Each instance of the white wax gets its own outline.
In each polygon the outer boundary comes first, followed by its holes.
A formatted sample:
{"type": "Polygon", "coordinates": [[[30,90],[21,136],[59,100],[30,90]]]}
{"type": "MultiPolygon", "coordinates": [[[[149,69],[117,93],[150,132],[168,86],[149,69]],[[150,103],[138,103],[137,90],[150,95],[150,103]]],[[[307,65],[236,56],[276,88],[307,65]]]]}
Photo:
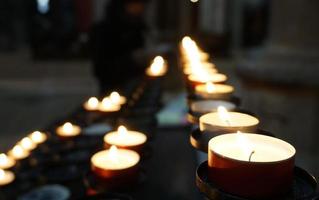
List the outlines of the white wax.
{"type": "Polygon", "coordinates": [[[15,160],[10,157],[9,158],[6,154],[2,153],[1,155],[0,153],[0,169],[7,169],[13,167],[15,164],[16,163],[15,160]]]}
{"type": "Polygon", "coordinates": [[[0,186],[1,186],[7,185],[14,181],[15,177],[15,176],[11,171],[7,171],[0,169],[0,186]]]}
{"type": "Polygon", "coordinates": [[[237,160],[249,162],[249,157],[252,151],[254,151],[251,157],[251,162],[275,162],[289,159],[290,158],[295,155],[296,151],[294,147],[288,143],[282,140],[272,137],[257,134],[243,133],[231,133],[217,136],[213,138],[209,141],[209,150],[210,150],[222,156],[237,160]]]}
{"type": "Polygon", "coordinates": [[[71,123],[68,122],[64,124],[65,125],[60,126],[56,129],[56,133],[61,136],[66,137],[73,137],[79,135],[81,132],[81,128],[79,126],[71,124],[71,123]]]}
{"type": "Polygon", "coordinates": [[[213,74],[204,74],[199,76],[199,75],[192,74],[188,76],[188,79],[191,81],[203,83],[209,82],[218,83],[223,82],[227,80],[227,76],[223,74],[217,73],[213,74]]]}
{"type": "Polygon", "coordinates": [[[135,151],[123,149],[117,149],[115,154],[110,153],[110,150],[105,150],[95,153],[91,159],[91,163],[95,166],[102,169],[109,170],[119,170],[129,168],[135,165],[139,162],[140,158],[140,156],[135,151]]]}
{"type": "Polygon", "coordinates": [[[204,100],[200,101],[196,101],[191,104],[191,109],[193,112],[206,113],[212,112],[216,112],[218,107],[221,106],[225,107],[227,110],[231,111],[235,109],[236,107],[236,105],[230,102],[218,100],[204,100]]]}

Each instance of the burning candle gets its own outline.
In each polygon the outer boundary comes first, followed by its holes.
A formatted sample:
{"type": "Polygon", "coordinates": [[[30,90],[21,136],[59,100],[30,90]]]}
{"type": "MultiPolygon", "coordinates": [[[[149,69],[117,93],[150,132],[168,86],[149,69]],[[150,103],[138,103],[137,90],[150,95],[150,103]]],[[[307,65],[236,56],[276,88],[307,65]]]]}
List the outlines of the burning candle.
{"type": "Polygon", "coordinates": [[[30,151],[36,148],[37,144],[32,141],[29,137],[26,137],[22,139],[18,144],[24,149],[28,151],[30,151]]]}
{"type": "Polygon", "coordinates": [[[192,74],[188,76],[188,80],[195,84],[196,85],[200,84],[204,84],[208,82],[217,83],[222,83],[226,81],[227,80],[227,76],[223,74],[217,73],[212,74],[208,74],[205,72],[197,74],[192,74]]]}
{"type": "Polygon", "coordinates": [[[203,98],[216,99],[223,99],[227,100],[230,99],[230,98],[233,93],[234,89],[233,87],[229,85],[219,84],[215,84],[211,82],[207,82],[206,84],[202,85],[197,85],[195,88],[195,93],[203,98]]]}
{"type": "Polygon", "coordinates": [[[213,138],[209,141],[208,158],[208,176],[210,180],[224,191],[236,195],[248,198],[261,198],[270,197],[285,193],[289,190],[293,180],[293,175],[295,150],[293,146],[283,140],[263,135],[242,133],[238,132],[238,133],[225,134],[213,138]]]}
{"type": "Polygon", "coordinates": [[[115,112],[120,110],[121,109],[121,105],[113,103],[112,101],[109,97],[105,97],[99,105],[99,111],[104,112],[115,112]]]}
{"type": "Polygon", "coordinates": [[[69,122],[67,122],[61,126],[57,127],[56,131],[57,135],[63,138],[70,138],[75,137],[79,135],[80,135],[81,131],[81,128],[80,127],[69,122]]]}
{"type": "Polygon", "coordinates": [[[140,152],[140,151],[144,145],[146,143],[147,139],[146,135],[140,132],[128,130],[123,126],[119,126],[117,130],[106,134],[104,137],[104,140],[106,147],[111,147],[109,146],[115,145],[120,148],[129,149],[134,150],[140,152]]]}
{"type": "Polygon", "coordinates": [[[111,101],[115,104],[117,104],[122,105],[126,103],[126,99],[125,97],[120,95],[118,92],[115,91],[111,93],[110,96],[111,101]]]}
{"type": "Polygon", "coordinates": [[[140,160],[139,154],[134,151],[125,149],[117,149],[116,146],[111,146],[111,148],[107,150],[100,151],[93,155],[91,159],[91,166],[94,173],[99,177],[103,179],[110,180],[114,180],[112,183],[116,184],[116,181],[119,181],[119,179],[123,179],[127,180],[132,178],[136,176],[138,168],[137,165],[140,160]]]}
{"type": "Polygon", "coordinates": [[[88,101],[84,103],[84,108],[89,111],[94,111],[98,109],[99,105],[99,100],[95,97],[90,97],[88,101]]]}
{"type": "Polygon", "coordinates": [[[228,112],[226,108],[221,106],[217,108],[217,112],[214,112],[206,114],[200,117],[200,129],[201,131],[224,132],[236,132],[237,130],[245,132],[255,132],[259,123],[258,119],[250,115],[242,113],[236,112],[228,112]]]}
{"type": "Polygon", "coordinates": [[[0,155],[0,169],[8,169],[13,167],[16,163],[16,161],[10,157],[9,158],[6,154],[2,153],[0,155]]]}
{"type": "Polygon", "coordinates": [[[21,144],[18,144],[14,146],[13,149],[8,152],[8,155],[11,157],[16,160],[21,160],[28,157],[30,154],[28,150],[26,150],[19,145],[21,144]]]}
{"type": "Polygon", "coordinates": [[[48,139],[47,138],[46,134],[39,131],[36,131],[32,133],[29,135],[29,138],[34,142],[32,143],[39,144],[44,142],[48,139]]]}
{"type": "Polygon", "coordinates": [[[164,59],[160,56],[156,56],[153,61],[150,67],[146,69],[146,73],[148,76],[155,77],[159,77],[165,75],[167,71],[167,66],[164,59]]]}
{"type": "Polygon", "coordinates": [[[0,169],[0,186],[4,186],[9,184],[13,182],[15,178],[15,175],[10,171],[6,171],[2,169],[0,169]]]}
{"type": "Polygon", "coordinates": [[[236,105],[232,103],[227,101],[215,100],[199,100],[201,101],[196,101],[192,103],[190,107],[192,112],[197,113],[198,113],[201,115],[212,112],[216,112],[218,107],[222,106],[226,108],[227,110],[231,111],[235,109],[236,107],[236,105]]]}

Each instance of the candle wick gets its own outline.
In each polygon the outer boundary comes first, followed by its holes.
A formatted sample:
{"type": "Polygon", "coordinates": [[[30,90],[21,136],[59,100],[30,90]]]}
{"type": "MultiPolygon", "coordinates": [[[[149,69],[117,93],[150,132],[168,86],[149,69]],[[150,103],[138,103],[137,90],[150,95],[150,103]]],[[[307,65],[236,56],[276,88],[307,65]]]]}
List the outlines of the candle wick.
{"type": "Polygon", "coordinates": [[[253,150],[250,154],[249,158],[249,162],[251,162],[252,155],[256,152],[253,150]]]}

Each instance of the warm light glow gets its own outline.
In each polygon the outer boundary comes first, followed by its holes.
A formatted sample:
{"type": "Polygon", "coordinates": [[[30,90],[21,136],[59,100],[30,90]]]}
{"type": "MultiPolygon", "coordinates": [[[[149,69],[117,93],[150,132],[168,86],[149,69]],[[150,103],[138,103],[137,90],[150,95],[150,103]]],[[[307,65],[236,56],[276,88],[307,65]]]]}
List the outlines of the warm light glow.
{"type": "Polygon", "coordinates": [[[158,56],[156,56],[153,61],[153,62],[150,67],[150,70],[153,75],[159,75],[165,72],[163,71],[165,70],[164,67],[165,62],[163,58],[164,57],[158,56]]]}
{"type": "Polygon", "coordinates": [[[36,146],[30,138],[26,137],[22,139],[20,143],[23,149],[27,150],[31,150],[35,148],[36,146]]]}
{"type": "Polygon", "coordinates": [[[73,132],[73,126],[70,122],[66,122],[63,126],[62,128],[63,132],[69,134],[73,132]]]}
{"type": "Polygon", "coordinates": [[[5,174],[4,170],[0,169],[0,178],[1,180],[5,178],[5,174]]]}
{"type": "Polygon", "coordinates": [[[254,148],[252,147],[252,143],[250,142],[249,141],[247,137],[245,137],[245,135],[239,131],[237,131],[237,141],[238,145],[244,154],[246,158],[247,156],[247,160],[249,160],[250,157],[252,152],[254,152],[254,148]]]}
{"type": "Polygon", "coordinates": [[[215,85],[211,82],[207,82],[206,85],[206,89],[208,93],[212,93],[216,91],[216,89],[215,85]]]}
{"type": "Polygon", "coordinates": [[[161,65],[164,65],[164,61],[165,62],[162,56],[156,56],[154,59],[154,63],[157,63],[161,65]]]}
{"type": "Polygon", "coordinates": [[[110,94],[110,98],[112,102],[118,104],[120,102],[121,98],[120,94],[117,92],[113,92],[110,94]]]}
{"type": "Polygon", "coordinates": [[[47,138],[45,134],[39,131],[36,131],[32,133],[31,132],[30,137],[33,142],[38,144],[44,142],[47,138]]]}
{"type": "Polygon", "coordinates": [[[195,3],[199,1],[200,0],[189,0],[193,3],[195,3]]]}
{"type": "Polygon", "coordinates": [[[109,97],[105,97],[104,99],[103,97],[102,103],[102,107],[105,109],[112,108],[113,104],[112,101],[109,97]]]}
{"type": "Polygon", "coordinates": [[[8,157],[3,153],[1,154],[0,155],[0,166],[1,166],[5,165],[8,161],[8,157]]]}
{"type": "Polygon", "coordinates": [[[111,161],[115,163],[118,163],[119,161],[117,157],[118,157],[118,150],[116,146],[114,145],[112,145],[109,150],[109,151],[108,155],[111,161]]]}
{"type": "Polygon", "coordinates": [[[127,128],[125,126],[121,125],[122,126],[119,126],[117,131],[120,136],[125,136],[127,133],[127,128]]]}
{"type": "Polygon", "coordinates": [[[225,121],[229,121],[230,119],[229,113],[228,112],[226,108],[222,106],[218,106],[217,111],[220,118],[225,121]]]}
{"type": "Polygon", "coordinates": [[[99,103],[98,99],[95,97],[91,97],[90,99],[89,97],[88,103],[88,107],[94,109],[92,108],[97,108],[99,103]]]}

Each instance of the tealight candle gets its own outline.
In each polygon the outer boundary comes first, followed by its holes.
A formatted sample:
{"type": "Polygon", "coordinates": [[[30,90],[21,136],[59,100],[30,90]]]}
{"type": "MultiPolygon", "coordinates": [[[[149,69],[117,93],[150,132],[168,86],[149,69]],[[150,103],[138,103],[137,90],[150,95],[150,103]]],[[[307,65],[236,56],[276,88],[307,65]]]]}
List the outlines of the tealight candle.
{"type": "Polygon", "coordinates": [[[167,71],[167,66],[164,59],[160,56],[156,56],[153,61],[150,67],[146,69],[146,73],[148,76],[155,77],[159,77],[165,75],[167,71]]]}
{"type": "Polygon", "coordinates": [[[126,103],[126,99],[125,97],[120,95],[118,92],[115,91],[111,93],[110,96],[111,101],[115,104],[118,104],[122,105],[126,103]]]}
{"type": "Polygon", "coordinates": [[[225,109],[226,108],[221,106],[217,108],[218,112],[214,112],[206,114],[200,117],[200,130],[202,131],[223,132],[236,132],[237,130],[245,132],[255,132],[259,123],[258,119],[250,115],[242,113],[236,112],[229,112],[225,109]]]}
{"type": "Polygon", "coordinates": [[[6,171],[2,169],[0,169],[0,187],[3,186],[5,186],[13,182],[15,178],[14,172],[13,174],[11,171],[6,171]]]}
{"type": "Polygon", "coordinates": [[[104,137],[104,142],[107,148],[108,148],[113,145],[115,145],[120,148],[129,149],[134,150],[140,152],[140,151],[144,145],[146,143],[147,139],[146,135],[140,132],[128,130],[123,126],[119,126],[117,130],[118,131],[113,131],[109,133],[107,133],[104,137]]]}
{"type": "Polygon", "coordinates": [[[213,68],[184,68],[183,71],[185,75],[189,75],[194,74],[199,70],[202,70],[208,73],[209,74],[216,74],[218,72],[217,69],[213,68]]]}
{"type": "Polygon", "coordinates": [[[22,139],[18,144],[20,144],[20,146],[24,149],[28,151],[30,151],[36,148],[37,144],[36,146],[36,142],[35,144],[29,137],[26,137],[22,139]]]}
{"type": "Polygon", "coordinates": [[[30,138],[34,143],[39,144],[45,142],[47,140],[47,136],[46,134],[39,131],[35,131],[29,135],[30,138]]]}
{"type": "Polygon", "coordinates": [[[14,159],[17,160],[21,160],[28,157],[30,154],[28,150],[26,150],[23,148],[18,144],[14,146],[13,149],[8,152],[8,155],[14,159]]]}
{"type": "Polygon", "coordinates": [[[16,161],[12,158],[7,156],[6,154],[2,153],[0,155],[0,169],[8,169],[13,167],[16,163],[16,161]]]}
{"type": "Polygon", "coordinates": [[[89,111],[94,111],[98,109],[99,105],[99,100],[95,97],[90,97],[88,101],[84,103],[84,108],[89,111]]]}
{"type": "Polygon", "coordinates": [[[134,151],[125,149],[117,149],[116,146],[111,146],[111,148],[107,150],[100,151],[93,155],[91,159],[91,166],[92,170],[96,176],[102,179],[107,180],[112,180],[111,184],[116,184],[134,179],[138,173],[138,164],[140,160],[139,154],[134,151]]]}
{"type": "Polygon", "coordinates": [[[208,174],[209,180],[215,184],[221,189],[226,192],[243,197],[256,199],[273,197],[284,193],[288,191],[292,185],[294,164],[295,150],[293,146],[283,140],[263,135],[247,133],[232,133],[218,136],[213,138],[209,141],[208,158],[208,174]]]}
{"type": "Polygon", "coordinates": [[[69,122],[67,122],[61,126],[57,127],[56,132],[59,137],[66,138],[70,138],[75,137],[79,135],[80,135],[81,131],[81,128],[80,127],[69,122]]]}
{"type": "Polygon", "coordinates": [[[121,105],[113,103],[111,99],[109,97],[105,97],[99,105],[99,109],[98,110],[102,112],[115,112],[120,110],[121,109],[121,105]]]}
{"type": "Polygon", "coordinates": [[[223,99],[227,100],[230,99],[230,98],[233,93],[234,89],[233,87],[229,85],[219,84],[215,84],[211,82],[208,82],[205,84],[195,86],[195,93],[203,98],[216,99],[223,99]]]}
{"type": "Polygon", "coordinates": [[[192,82],[196,85],[201,84],[205,84],[206,82],[221,83],[225,82],[227,80],[227,76],[223,74],[218,73],[210,74],[203,73],[199,74],[192,74],[188,76],[188,80],[192,82]]]}
{"type": "Polygon", "coordinates": [[[192,112],[197,113],[198,113],[201,115],[212,112],[216,112],[218,107],[222,106],[226,108],[227,110],[231,111],[235,109],[236,107],[236,105],[232,103],[227,101],[217,100],[202,100],[198,101],[192,102],[190,107],[192,112]]]}

